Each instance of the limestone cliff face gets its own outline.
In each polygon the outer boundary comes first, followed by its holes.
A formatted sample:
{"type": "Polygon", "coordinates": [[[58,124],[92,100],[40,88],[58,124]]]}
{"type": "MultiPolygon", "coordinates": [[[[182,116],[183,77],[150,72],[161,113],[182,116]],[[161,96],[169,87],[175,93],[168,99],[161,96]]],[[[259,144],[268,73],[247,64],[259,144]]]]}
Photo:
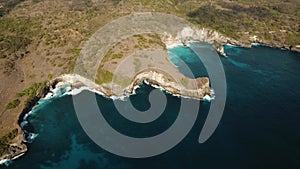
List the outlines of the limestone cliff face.
{"type": "Polygon", "coordinates": [[[211,29],[205,28],[200,29],[195,27],[185,27],[182,31],[178,33],[176,37],[172,37],[171,35],[166,34],[162,36],[162,40],[164,41],[167,46],[180,45],[187,45],[187,42],[191,41],[195,41],[208,43],[213,44],[213,45],[215,49],[220,55],[225,56],[226,56],[223,45],[227,44],[249,48],[251,48],[251,44],[253,43],[257,43],[268,46],[272,46],[278,48],[283,48],[288,49],[294,51],[300,52],[300,45],[293,46],[287,45],[289,44],[284,44],[281,42],[264,40],[255,35],[251,37],[247,38],[242,38],[238,40],[233,39],[225,36],[218,32],[211,29]]]}
{"type": "Polygon", "coordinates": [[[67,84],[71,84],[72,88],[77,88],[85,86],[92,90],[95,90],[107,97],[122,97],[128,95],[133,94],[135,89],[144,81],[149,84],[163,89],[168,92],[172,94],[202,100],[205,95],[211,96],[211,90],[209,84],[209,79],[207,78],[188,79],[188,81],[182,82],[172,79],[163,73],[155,70],[151,70],[143,72],[136,75],[131,84],[121,90],[114,90],[119,88],[117,84],[106,84],[100,85],[96,84],[92,81],[81,76],[72,74],[68,75],[64,75],[57,78],[55,81],[60,81],[59,85],[67,84]]]}
{"type": "Polygon", "coordinates": [[[191,40],[195,40],[210,43],[216,43],[214,42],[223,43],[228,43],[230,42],[236,44],[240,43],[230,38],[224,36],[218,32],[216,32],[216,31],[204,28],[200,29],[193,29],[189,27],[187,27],[182,30],[182,31],[178,33],[178,37],[183,41],[191,40]]]}
{"type": "Polygon", "coordinates": [[[228,37],[226,37],[220,33],[216,31],[210,29],[204,28],[200,29],[193,27],[194,28],[189,27],[185,27],[182,31],[178,33],[176,37],[172,37],[171,35],[166,34],[162,36],[162,40],[167,46],[178,45],[182,44],[185,45],[190,41],[195,41],[208,43],[213,44],[214,47],[218,53],[224,56],[226,56],[223,46],[225,44],[230,44],[238,46],[242,46],[249,47],[249,45],[240,42],[228,37]]]}
{"type": "Polygon", "coordinates": [[[153,70],[153,71],[144,72],[137,75],[134,80],[132,84],[128,87],[126,91],[129,93],[133,93],[134,87],[140,84],[144,81],[149,83],[149,84],[157,86],[172,94],[179,95],[183,97],[187,97],[197,99],[202,99],[206,95],[211,95],[211,91],[209,85],[209,80],[210,79],[206,78],[188,79],[190,80],[184,84],[177,81],[177,82],[165,76],[163,73],[157,72],[153,70]]]}
{"type": "MultiPolygon", "coordinates": [[[[188,78],[179,80],[174,79],[166,74],[157,70],[147,70],[136,75],[129,86],[120,90],[114,90],[114,88],[119,85],[113,83],[107,84],[99,85],[88,79],[76,74],[68,74],[60,76],[49,82],[45,88],[32,102],[29,107],[26,108],[22,114],[23,114],[20,118],[21,120],[25,113],[29,112],[32,107],[37,104],[37,102],[49,92],[52,93],[54,89],[62,86],[63,85],[70,84],[74,90],[74,88],[86,87],[91,90],[95,91],[107,97],[119,97],[119,98],[130,95],[130,94],[134,94],[135,90],[142,82],[146,82],[155,87],[161,88],[167,92],[178,96],[191,98],[201,100],[207,95],[209,96],[213,95],[209,86],[209,79],[205,77],[205,78],[190,79],[188,78]]],[[[17,158],[22,155],[27,151],[26,140],[25,136],[22,132],[14,139],[7,150],[0,158],[0,162],[1,164],[6,162],[17,158]]]]}

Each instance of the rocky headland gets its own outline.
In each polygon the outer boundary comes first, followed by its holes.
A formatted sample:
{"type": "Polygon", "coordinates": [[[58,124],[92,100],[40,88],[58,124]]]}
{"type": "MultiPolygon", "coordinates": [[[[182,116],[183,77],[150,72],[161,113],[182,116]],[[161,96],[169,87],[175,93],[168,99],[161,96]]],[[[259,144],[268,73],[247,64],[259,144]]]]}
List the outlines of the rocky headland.
{"type": "Polygon", "coordinates": [[[213,44],[214,49],[222,56],[226,56],[226,54],[224,50],[224,45],[229,44],[236,46],[249,47],[251,47],[251,44],[244,43],[225,36],[222,34],[216,31],[206,28],[199,29],[197,28],[186,27],[180,32],[177,33],[179,34],[175,37],[171,37],[173,36],[167,34],[163,36],[162,37],[162,41],[168,46],[178,45],[182,45],[187,46],[189,42],[193,41],[198,42],[202,42],[206,43],[213,44]]]}
{"type": "MultiPolygon", "coordinates": [[[[201,100],[212,97],[213,93],[207,77],[193,78],[189,78],[180,73],[178,69],[172,64],[166,51],[166,47],[171,47],[177,44],[176,40],[166,42],[162,43],[154,41],[159,37],[155,36],[143,36],[140,35],[137,37],[130,38],[119,44],[120,45],[130,44],[126,48],[134,49],[134,44],[140,42],[138,39],[143,39],[144,45],[148,45],[151,46],[141,53],[132,51],[124,54],[124,56],[116,58],[111,58],[102,63],[103,71],[107,71],[112,72],[114,77],[108,82],[104,82],[100,84],[95,82],[95,80],[88,79],[77,74],[67,74],[61,75],[49,81],[40,91],[27,105],[23,110],[19,118],[19,124],[23,123],[28,112],[30,112],[33,107],[37,105],[39,100],[43,98],[48,97],[55,94],[55,90],[65,85],[70,85],[71,89],[68,92],[72,93],[72,90],[80,89],[86,89],[97,93],[109,98],[124,98],[135,93],[135,89],[144,82],[155,87],[163,89],[167,92],[177,96],[201,100]],[[112,66],[112,61],[124,69],[118,69],[112,66]],[[147,39],[150,37],[153,44],[148,44],[144,38],[147,39]],[[156,51],[150,48],[160,48],[156,51]],[[130,41],[132,43],[126,43],[130,41]]],[[[5,162],[16,158],[23,154],[27,151],[27,138],[30,133],[25,131],[23,132],[19,132],[18,139],[14,139],[9,145],[9,147],[0,158],[0,162],[4,163],[5,162]]],[[[115,50],[112,55],[121,53],[123,51],[115,50]]],[[[124,48],[124,46],[117,46],[116,48],[124,48]]],[[[185,39],[187,43],[192,39],[185,39]]],[[[181,40],[179,45],[183,45],[181,40]]]]}
{"type": "Polygon", "coordinates": [[[226,54],[224,50],[224,45],[231,45],[239,47],[251,48],[253,43],[254,44],[259,44],[265,46],[269,46],[277,48],[299,52],[300,52],[300,45],[292,46],[287,44],[283,44],[279,42],[274,41],[270,41],[262,39],[256,36],[252,36],[248,38],[245,38],[238,40],[225,36],[221,33],[211,29],[205,28],[200,28],[202,29],[196,28],[186,27],[181,32],[180,31],[176,37],[172,37],[171,35],[166,34],[161,37],[163,42],[168,46],[173,47],[171,46],[182,45],[187,46],[189,42],[193,41],[198,42],[202,42],[212,44],[215,50],[222,56],[226,57],[226,54]]]}
{"type": "MultiPolygon", "coordinates": [[[[68,58],[55,56],[53,60],[46,58],[36,58],[35,55],[44,55],[57,54],[57,48],[53,48],[46,53],[38,54],[30,51],[40,50],[45,47],[40,45],[37,49],[31,46],[19,55],[26,56],[25,61],[17,60],[16,73],[10,76],[10,82],[15,82],[17,78],[20,81],[24,81],[24,77],[33,77],[32,81],[37,81],[41,77],[46,80],[44,72],[49,73],[45,71],[53,72],[53,67],[56,67],[57,71],[48,74],[48,78],[52,79],[52,76],[59,76],[52,80],[25,106],[20,106],[13,111],[23,110],[18,122],[23,121],[23,116],[31,110],[38,102],[42,98],[54,89],[64,84],[70,84],[73,89],[85,86],[89,89],[100,93],[108,97],[121,97],[133,94],[136,87],[144,81],[150,84],[161,88],[170,93],[184,97],[189,97],[195,99],[202,99],[206,96],[211,96],[212,94],[209,84],[209,79],[204,77],[195,79],[184,78],[170,66],[169,60],[164,55],[163,60],[155,59],[160,62],[153,62],[146,57],[143,58],[132,55],[131,59],[126,58],[129,65],[136,65],[130,67],[129,76],[125,77],[127,83],[119,84],[120,81],[124,80],[124,76],[116,78],[113,83],[109,83],[97,84],[93,81],[74,74],[61,75],[66,69],[71,70],[68,66],[77,58],[72,56],[76,50],[61,55],[70,55],[70,60],[66,61],[68,58]],[[168,69],[174,71],[175,77],[169,77],[167,73],[153,67],[153,65],[167,65],[168,69]],[[33,72],[40,72],[42,74],[24,73],[24,67],[28,68],[28,63],[33,65],[33,72]],[[64,62],[69,65],[61,68],[57,66],[60,62],[64,62]],[[143,63],[151,63],[146,65],[143,63]]],[[[188,46],[191,41],[210,43],[221,56],[226,56],[223,46],[227,44],[249,48],[254,43],[286,49],[300,52],[300,45],[291,46],[290,43],[281,42],[280,40],[274,41],[252,34],[248,36],[249,32],[244,32],[245,36],[237,40],[214,30],[206,28],[199,28],[186,27],[174,37],[167,34],[160,37],[165,46],[157,42],[155,47],[170,47],[178,45],[188,46]]],[[[4,162],[11,159],[18,157],[27,151],[26,142],[26,138],[23,132],[19,131],[18,136],[9,142],[9,146],[5,150],[0,158],[0,162],[4,162]]],[[[115,59],[111,59],[103,65],[104,70],[111,73],[115,73],[114,67],[112,63],[119,63],[124,61],[125,57],[115,59]]],[[[72,40],[79,42],[84,40],[83,36],[79,34],[78,28],[71,29],[72,35],[72,40]]],[[[24,88],[24,86],[17,86],[12,85],[6,86],[4,83],[1,87],[6,89],[11,87],[20,88],[24,88]]],[[[117,51],[115,56],[120,57],[121,52],[117,51]]],[[[9,53],[5,54],[4,59],[8,59],[9,53]]],[[[120,75],[124,74],[124,70],[120,70],[120,75]]],[[[139,37],[131,41],[136,42],[138,38],[144,39],[139,37]]],[[[14,97],[7,94],[11,100],[14,97]]],[[[135,44],[131,43],[130,50],[135,44]]],[[[25,86],[30,86],[29,81],[25,86]]],[[[6,110],[10,114],[12,110],[6,110]]],[[[13,12],[12,16],[17,14],[13,12]]],[[[53,13],[48,16],[55,15],[53,13]]],[[[54,44],[53,41],[49,44],[54,44]]],[[[124,55],[129,54],[124,52],[124,55]]],[[[3,94],[2,89],[0,93],[3,94]]],[[[3,102],[2,105],[7,104],[3,102]]],[[[79,26],[83,27],[80,23],[79,26]]],[[[44,44],[39,42],[38,44],[44,44]]],[[[69,71],[67,73],[73,73],[69,71]]],[[[19,115],[18,111],[16,114],[19,115]]],[[[85,23],[84,25],[89,25],[85,23]]]]}
{"type": "MultiPolygon", "coordinates": [[[[204,78],[190,79],[189,84],[195,83],[197,88],[187,88],[177,83],[171,79],[167,75],[155,69],[147,71],[142,72],[135,77],[130,85],[123,89],[123,91],[121,92],[116,91],[106,85],[100,85],[79,75],[75,74],[68,74],[60,76],[50,81],[36,98],[32,102],[29,106],[25,108],[20,117],[19,124],[23,122],[24,118],[31,109],[38,104],[38,101],[46,96],[51,98],[54,94],[56,89],[69,84],[71,88],[68,92],[72,92],[72,90],[77,89],[83,88],[97,93],[109,98],[123,98],[128,96],[134,94],[136,89],[144,82],[155,87],[160,88],[164,90],[169,93],[179,96],[196,99],[202,100],[206,96],[212,96],[212,92],[209,86],[209,78],[204,78]]],[[[24,134],[20,134],[10,143],[9,147],[3,154],[0,158],[0,164],[4,163],[10,160],[13,160],[23,155],[27,151],[27,147],[26,145],[27,141],[26,136],[28,136],[28,132],[26,130],[24,134]]],[[[111,84],[108,86],[113,86],[118,84],[111,84]]]]}
{"type": "MultiPolygon", "coordinates": [[[[19,124],[24,120],[23,118],[36,104],[37,106],[39,100],[52,93],[53,94],[55,89],[67,84],[71,86],[71,90],[84,88],[110,98],[122,98],[135,93],[135,89],[142,83],[145,82],[151,85],[162,89],[171,94],[183,97],[202,100],[207,97],[212,97],[213,93],[209,85],[209,79],[206,77],[191,79],[184,76],[172,65],[165,52],[163,57],[157,57],[156,59],[154,53],[154,59],[149,59],[149,57],[139,57],[141,53],[134,53],[128,56],[131,57],[123,57],[116,59],[110,59],[107,63],[103,63],[103,68],[109,67],[106,71],[114,72],[117,78],[108,83],[98,84],[91,80],[77,74],[65,74],[57,77],[49,81],[45,87],[37,94],[23,110],[19,119],[19,124]],[[124,67],[130,67],[133,69],[120,70],[116,71],[111,69],[111,66],[106,66],[113,62],[125,64],[124,67]],[[127,82],[126,85],[119,83],[121,74],[121,81],[125,81],[127,82]],[[129,65],[135,65],[138,63],[139,66],[134,67],[129,65]],[[126,73],[126,80],[124,80],[124,74],[126,73]],[[172,76],[169,75],[171,71],[172,76]],[[161,71],[167,69],[167,71],[161,71]]],[[[252,43],[260,43],[265,45],[269,45],[266,43],[262,43],[259,39],[255,38],[250,39],[247,41],[238,41],[231,38],[227,37],[220,33],[210,29],[205,28],[199,29],[188,27],[186,27],[174,37],[170,35],[166,34],[159,36],[164,45],[158,43],[152,47],[164,49],[174,47],[179,45],[188,46],[190,42],[199,42],[210,43],[221,56],[226,56],[224,49],[224,45],[230,44],[231,45],[250,48],[252,43]]],[[[26,133],[20,132],[16,138],[12,140],[7,149],[0,158],[0,163],[4,163],[10,160],[12,160],[24,154],[27,150],[26,142],[27,144],[26,133]]],[[[130,43],[129,48],[133,48],[134,43],[137,39],[129,39],[130,43]]]]}

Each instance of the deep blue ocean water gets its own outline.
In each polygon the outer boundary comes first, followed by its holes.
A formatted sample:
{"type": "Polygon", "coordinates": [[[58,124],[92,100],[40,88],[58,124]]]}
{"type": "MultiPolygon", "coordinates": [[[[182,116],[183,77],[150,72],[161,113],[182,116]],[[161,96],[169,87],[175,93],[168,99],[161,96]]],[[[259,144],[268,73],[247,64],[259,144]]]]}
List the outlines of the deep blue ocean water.
{"type": "MultiPolygon", "coordinates": [[[[94,168],[109,169],[271,169],[275,168],[282,169],[295,169],[300,168],[300,63],[300,54],[269,47],[255,46],[250,49],[228,46],[224,47],[229,58],[221,58],[225,70],[227,81],[227,100],[225,110],[220,124],[215,132],[209,140],[202,144],[198,144],[198,137],[206,118],[210,104],[202,101],[197,121],[188,136],[177,146],[163,154],[153,157],[142,159],[133,159],[116,156],[102,149],[92,142],[80,126],[73,108],[72,97],[68,95],[54,99],[45,101],[38,106],[29,117],[28,130],[39,134],[31,145],[29,143],[29,150],[25,155],[11,163],[8,168],[13,169],[64,169],[90,169],[94,168]]],[[[149,137],[162,132],[172,125],[177,116],[180,105],[180,98],[167,94],[168,103],[165,112],[155,121],[148,124],[137,124],[124,119],[116,110],[111,100],[97,95],[97,99],[103,114],[109,123],[117,130],[128,135],[138,137],[149,137]]],[[[177,47],[169,50],[171,60],[183,72],[180,57],[190,66],[197,77],[208,75],[200,61],[196,59],[195,55],[188,47],[177,47]]],[[[150,105],[147,100],[149,92],[154,88],[144,84],[137,90],[137,94],[130,97],[135,107],[140,110],[146,110],[150,105]]]]}

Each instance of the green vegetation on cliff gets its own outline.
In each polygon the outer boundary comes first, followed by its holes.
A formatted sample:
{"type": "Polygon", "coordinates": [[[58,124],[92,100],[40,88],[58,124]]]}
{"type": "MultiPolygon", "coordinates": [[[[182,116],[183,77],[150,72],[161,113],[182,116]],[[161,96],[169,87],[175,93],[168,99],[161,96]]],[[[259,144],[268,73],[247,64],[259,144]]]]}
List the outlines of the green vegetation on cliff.
{"type": "Polygon", "coordinates": [[[39,94],[40,94],[45,87],[46,87],[47,83],[46,81],[44,82],[38,83],[34,83],[28,88],[23,90],[22,92],[18,93],[17,94],[18,97],[21,97],[26,96],[27,97],[24,104],[25,104],[26,107],[29,106],[30,102],[39,94]]]}
{"type": "Polygon", "coordinates": [[[18,129],[13,129],[11,132],[0,138],[0,155],[3,155],[9,147],[10,140],[11,142],[18,134],[18,129]]]}
{"type": "Polygon", "coordinates": [[[6,109],[11,109],[15,108],[20,104],[20,100],[18,99],[16,99],[6,105],[6,109]]]}
{"type": "Polygon", "coordinates": [[[97,76],[95,82],[98,84],[108,83],[112,81],[113,77],[113,74],[110,72],[102,69],[98,69],[97,76]]]}

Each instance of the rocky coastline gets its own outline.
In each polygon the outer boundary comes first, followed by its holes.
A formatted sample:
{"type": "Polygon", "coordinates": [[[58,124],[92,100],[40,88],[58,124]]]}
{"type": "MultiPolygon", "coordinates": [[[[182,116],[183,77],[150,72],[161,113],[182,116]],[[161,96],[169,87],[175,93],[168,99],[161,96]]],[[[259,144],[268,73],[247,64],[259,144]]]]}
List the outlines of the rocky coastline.
{"type": "MultiPolygon", "coordinates": [[[[16,159],[26,153],[28,149],[27,150],[27,145],[28,141],[27,138],[28,134],[21,128],[24,131],[20,131],[18,135],[13,139],[9,145],[9,146],[6,151],[1,157],[0,155],[0,164],[4,164],[9,161],[12,160],[16,159]]],[[[29,102],[28,106],[25,107],[20,114],[18,121],[18,123],[21,127],[21,123],[23,122],[24,116],[26,116],[27,113],[31,111],[33,107],[37,105],[39,100],[46,96],[46,95],[50,90],[51,86],[55,85],[56,82],[54,81],[52,82],[48,82],[48,83],[33,99],[29,102]]]]}
{"type": "Polygon", "coordinates": [[[85,87],[92,91],[104,96],[108,98],[121,98],[126,97],[130,95],[135,94],[135,90],[144,82],[148,83],[150,85],[155,87],[160,88],[171,94],[178,95],[189,98],[201,100],[206,96],[213,96],[211,89],[209,85],[209,79],[205,77],[204,78],[190,79],[192,81],[197,85],[196,88],[191,88],[193,87],[188,88],[174,81],[167,77],[164,73],[157,70],[149,70],[147,71],[141,72],[135,76],[130,85],[126,87],[121,90],[114,90],[118,89],[118,85],[114,83],[105,84],[99,85],[88,79],[79,75],[75,74],[67,74],[60,76],[56,78],[50,82],[50,93],[56,88],[66,85],[71,85],[71,90],[80,88],[85,87]]]}
{"type": "Polygon", "coordinates": [[[216,31],[211,29],[205,28],[200,29],[195,27],[191,28],[192,27],[186,27],[181,32],[180,31],[176,37],[172,37],[171,35],[164,35],[161,37],[163,42],[168,46],[171,46],[169,47],[180,45],[187,46],[189,42],[193,41],[197,42],[201,42],[208,43],[212,44],[217,53],[222,56],[227,57],[225,52],[224,49],[224,45],[230,45],[247,48],[251,48],[254,44],[258,44],[264,46],[268,46],[280,49],[298,52],[300,52],[300,45],[294,46],[273,41],[271,42],[258,38],[260,37],[254,36],[238,40],[236,40],[232,38],[227,37],[216,31]]]}
{"type": "MultiPolygon", "coordinates": [[[[18,123],[21,124],[27,113],[31,111],[33,107],[37,105],[39,100],[45,97],[49,93],[53,93],[54,89],[67,84],[71,85],[71,89],[77,89],[82,87],[86,87],[90,90],[107,97],[114,98],[121,98],[135,93],[135,89],[143,82],[146,82],[152,85],[163,89],[167,92],[179,96],[202,100],[208,96],[212,97],[213,93],[209,86],[209,78],[196,78],[197,90],[193,89],[184,88],[173,81],[168,80],[161,72],[150,70],[152,71],[142,72],[135,76],[131,84],[124,89],[116,91],[112,90],[113,84],[97,85],[92,81],[76,74],[68,74],[62,75],[48,82],[42,91],[37,95],[33,99],[28,106],[24,108],[19,117],[18,123]]],[[[226,54],[224,50],[224,45],[228,44],[241,47],[251,48],[253,43],[257,43],[262,45],[271,46],[277,48],[283,48],[281,44],[265,42],[257,38],[250,38],[249,40],[239,41],[223,36],[222,34],[210,29],[202,28],[204,29],[196,29],[188,27],[178,33],[177,37],[173,37],[169,35],[163,35],[161,38],[168,48],[175,46],[182,45],[186,46],[191,41],[203,42],[212,44],[216,51],[222,56],[226,57],[226,54]]],[[[8,151],[0,157],[0,164],[4,164],[8,161],[13,160],[24,154],[27,150],[27,145],[26,132],[21,131],[9,146],[8,151]]],[[[300,52],[300,47],[293,47],[291,50],[300,52]]],[[[285,47],[284,49],[289,50],[285,47]]]]}
{"type": "Polygon", "coordinates": [[[15,139],[14,137],[13,143],[11,143],[7,149],[0,158],[0,164],[3,164],[10,161],[11,160],[17,159],[19,157],[23,155],[27,152],[27,147],[26,142],[27,142],[25,137],[24,134],[19,134],[15,139]]]}
{"type": "MultiPolygon", "coordinates": [[[[146,82],[153,86],[158,87],[172,94],[190,98],[202,100],[206,96],[213,96],[209,86],[209,78],[199,78],[195,79],[195,83],[197,81],[198,89],[194,90],[185,88],[173,81],[168,80],[168,78],[162,73],[154,70],[150,70],[150,71],[139,73],[133,80],[129,87],[124,88],[123,92],[115,91],[107,86],[114,86],[114,84],[99,85],[88,79],[76,74],[68,74],[62,75],[48,82],[42,91],[30,102],[29,106],[25,107],[22,112],[18,121],[20,125],[24,121],[24,117],[31,111],[33,107],[37,105],[39,100],[47,96],[48,94],[53,95],[55,89],[65,85],[70,85],[71,87],[70,91],[84,87],[88,88],[88,89],[109,98],[122,98],[134,94],[136,89],[140,86],[142,82],[146,82]]],[[[10,147],[6,154],[0,157],[0,165],[6,162],[17,158],[24,154],[27,150],[27,146],[28,140],[27,141],[28,132],[24,131],[18,135],[18,139],[14,140],[14,143],[10,144],[10,147]]]]}
{"type": "Polygon", "coordinates": [[[162,41],[166,44],[167,47],[173,47],[171,46],[181,45],[188,46],[189,41],[190,42],[202,42],[212,44],[215,50],[222,56],[226,57],[226,54],[224,50],[224,45],[228,44],[236,46],[246,47],[249,48],[251,47],[251,43],[249,43],[241,42],[225,36],[218,32],[210,29],[204,28],[200,29],[193,27],[185,27],[182,31],[178,33],[176,37],[172,37],[171,35],[166,34],[161,37],[162,41]]]}

